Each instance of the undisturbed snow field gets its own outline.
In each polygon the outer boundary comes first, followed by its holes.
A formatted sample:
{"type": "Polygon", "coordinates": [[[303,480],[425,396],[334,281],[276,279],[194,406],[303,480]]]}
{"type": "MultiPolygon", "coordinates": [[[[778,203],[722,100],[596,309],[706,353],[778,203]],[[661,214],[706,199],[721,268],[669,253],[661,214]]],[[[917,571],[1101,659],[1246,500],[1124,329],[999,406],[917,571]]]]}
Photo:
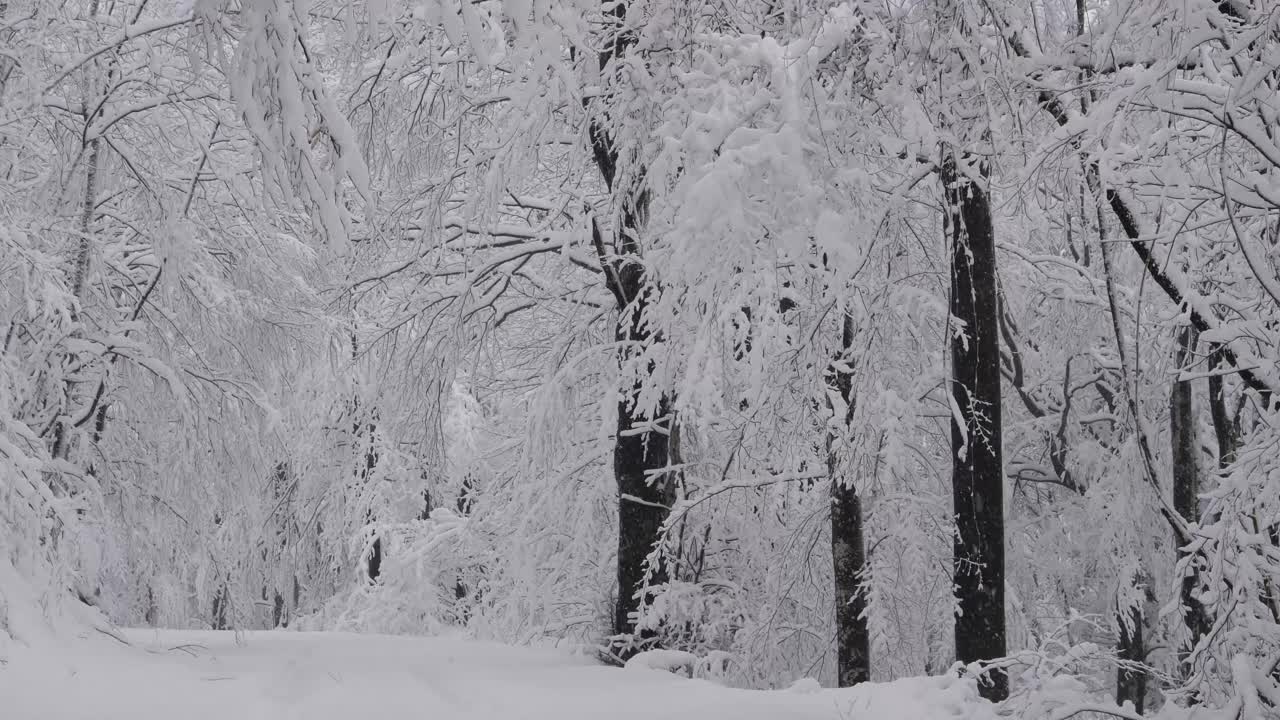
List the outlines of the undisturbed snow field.
{"type": "Polygon", "coordinates": [[[219,719],[394,720],[398,719],[593,720],[665,719],[804,720],[864,718],[868,720],[942,720],[993,717],[990,706],[976,700],[972,684],[945,678],[917,678],[847,690],[817,690],[814,683],[799,682],[794,689],[775,691],[734,690],[652,669],[604,667],[563,650],[515,648],[460,639],[376,636],[329,633],[173,631],[134,630],[123,633],[136,647],[130,648],[102,638],[76,641],[37,651],[16,646],[0,672],[0,716],[8,720],[112,719],[145,720],[219,719]]]}

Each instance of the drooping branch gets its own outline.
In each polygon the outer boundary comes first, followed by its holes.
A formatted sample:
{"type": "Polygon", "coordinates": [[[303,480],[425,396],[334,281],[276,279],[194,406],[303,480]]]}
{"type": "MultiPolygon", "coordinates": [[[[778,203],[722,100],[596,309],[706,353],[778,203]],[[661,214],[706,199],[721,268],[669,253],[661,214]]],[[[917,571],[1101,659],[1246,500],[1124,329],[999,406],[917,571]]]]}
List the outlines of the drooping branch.
{"type": "Polygon", "coordinates": [[[1000,354],[1005,377],[1018,395],[1030,415],[1038,420],[1044,420],[1055,412],[1059,416],[1055,431],[1046,431],[1049,444],[1049,456],[1054,478],[1036,478],[1036,482],[1052,482],[1082,495],[1085,489],[1075,480],[1066,463],[1068,444],[1066,435],[1069,423],[1073,393],[1076,389],[1071,386],[1071,358],[1067,359],[1063,383],[1063,404],[1054,411],[1045,408],[1026,388],[1024,368],[1017,338],[1017,327],[1008,311],[1007,302],[1001,302],[1000,332],[1006,352],[1000,354]]]}
{"type": "MultiPolygon", "coordinates": [[[[1103,199],[1116,217],[1125,236],[1154,281],[1175,305],[1186,310],[1193,326],[1199,333],[1214,335],[1214,341],[1221,344],[1222,357],[1236,368],[1245,384],[1259,394],[1265,406],[1270,407],[1274,393],[1280,389],[1280,381],[1257,374],[1262,364],[1231,338],[1215,336],[1221,335],[1219,323],[1210,302],[1198,294],[1174,267],[1164,266],[1156,259],[1131,205],[1116,188],[1104,186],[1097,160],[1086,160],[1085,165],[1085,178],[1091,192],[1103,199]]],[[[1072,114],[1056,95],[1046,90],[1039,90],[1037,97],[1039,106],[1049,114],[1060,127],[1067,127],[1072,122],[1072,114]]],[[[1020,57],[1031,58],[1032,54],[1016,33],[1005,33],[1008,46],[1020,57]]],[[[1071,144],[1078,153],[1082,148],[1078,137],[1072,137],[1071,144]]]]}
{"type": "MultiPolygon", "coordinates": [[[[1271,407],[1273,395],[1280,387],[1276,382],[1255,372],[1262,367],[1262,363],[1232,339],[1225,336],[1208,300],[1199,295],[1176,269],[1162,264],[1156,259],[1142,233],[1138,222],[1129,204],[1116,189],[1106,188],[1105,195],[1108,205],[1118,220],[1131,246],[1152,278],[1174,304],[1187,311],[1191,324],[1199,333],[1212,335],[1215,342],[1220,343],[1221,356],[1236,368],[1243,382],[1258,393],[1265,407],[1271,407]]],[[[1096,184],[1100,187],[1101,183],[1097,178],[1097,164],[1093,163],[1090,168],[1096,184]]]]}

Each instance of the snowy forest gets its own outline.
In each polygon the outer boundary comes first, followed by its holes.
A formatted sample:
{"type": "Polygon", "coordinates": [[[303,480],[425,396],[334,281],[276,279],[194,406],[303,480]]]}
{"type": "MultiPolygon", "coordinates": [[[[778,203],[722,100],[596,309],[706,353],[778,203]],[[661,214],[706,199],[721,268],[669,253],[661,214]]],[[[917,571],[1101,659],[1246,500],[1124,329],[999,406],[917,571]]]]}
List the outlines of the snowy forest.
{"type": "MultiPolygon", "coordinates": [[[[1264,0],[0,0],[0,686],[40,653],[71,658],[88,642],[132,658],[159,627],[218,637],[339,637],[336,632],[574,651],[610,678],[613,665],[671,671],[670,682],[748,689],[886,688],[945,677],[973,718],[1280,718],[1280,3],[1264,0]]],[[[910,717],[882,707],[832,717],[910,717]]]]}

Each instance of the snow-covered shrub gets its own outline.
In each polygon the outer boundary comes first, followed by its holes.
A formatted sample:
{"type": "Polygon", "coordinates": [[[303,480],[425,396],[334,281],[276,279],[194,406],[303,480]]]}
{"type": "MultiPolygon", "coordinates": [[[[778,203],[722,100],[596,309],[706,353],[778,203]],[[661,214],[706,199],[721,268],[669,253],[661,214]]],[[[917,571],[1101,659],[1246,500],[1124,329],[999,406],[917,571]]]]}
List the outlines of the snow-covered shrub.
{"type": "Polygon", "coordinates": [[[700,657],[716,652],[730,651],[734,646],[736,634],[746,622],[749,610],[741,589],[726,580],[710,579],[701,582],[674,581],[651,587],[652,600],[646,607],[637,627],[638,631],[653,634],[662,647],[681,648],[700,657]]]}
{"type": "Polygon", "coordinates": [[[468,603],[463,590],[480,593],[482,587],[473,581],[468,585],[468,570],[474,566],[475,558],[467,557],[465,537],[468,520],[446,508],[432,510],[428,519],[399,524],[384,524],[369,527],[361,553],[367,563],[374,536],[381,540],[381,571],[376,582],[370,581],[362,567],[352,587],[332,598],[315,614],[302,618],[299,627],[306,629],[328,629],[395,634],[438,634],[448,627],[465,625],[468,603]]]}

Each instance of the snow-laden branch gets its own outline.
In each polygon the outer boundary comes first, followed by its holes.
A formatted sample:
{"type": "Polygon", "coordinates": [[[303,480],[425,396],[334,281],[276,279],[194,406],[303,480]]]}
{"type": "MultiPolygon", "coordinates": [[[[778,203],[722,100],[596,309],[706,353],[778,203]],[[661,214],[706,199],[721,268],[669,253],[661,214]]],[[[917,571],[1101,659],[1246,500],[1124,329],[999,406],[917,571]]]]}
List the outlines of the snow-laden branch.
{"type": "Polygon", "coordinates": [[[120,33],[112,38],[104,45],[72,61],[41,90],[40,97],[48,94],[70,75],[98,57],[140,37],[188,24],[195,20],[194,15],[173,19],[160,19],[135,23],[125,27],[120,33]]]}
{"type": "Polygon", "coordinates": [[[1261,396],[1264,405],[1270,406],[1273,396],[1280,388],[1276,363],[1259,358],[1231,331],[1230,327],[1219,320],[1209,300],[1197,292],[1190,281],[1178,267],[1156,259],[1144,234],[1137,216],[1119,190],[1106,188],[1105,195],[1107,202],[1119,221],[1126,236],[1151,276],[1174,304],[1187,310],[1192,324],[1206,341],[1221,344],[1224,358],[1238,369],[1241,379],[1261,396]]]}
{"type": "Polygon", "coordinates": [[[828,476],[828,472],[824,469],[816,471],[803,471],[773,474],[761,477],[726,480],[690,498],[685,498],[675,503],[661,533],[665,537],[672,528],[692,510],[710,499],[735,489],[756,489],[780,483],[820,479],[828,476]]]}
{"type": "MultiPolygon", "coordinates": [[[[1192,324],[1207,341],[1221,343],[1224,358],[1238,369],[1242,380],[1260,395],[1265,404],[1269,406],[1274,393],[1280,389],[1280,379],[1274,362],[1261,360],[1219,321],[1211,303],[1196,291],[1192,284],[1179,268],[1157,261],[1148,243],[1153,236],[1144,233],[1132,203],[1118,189],[1108,186],[1103,180],[1098,159],[1086,160],[1085,174],[1092,193],[1106,202],[1119,221],[1126,238],[1153,279],[1175,305],[1186,308],[1192,324]]],[[[1074,126],[1077,115],[1052,92],[1042,89],[1038,94],[1039,105],[1064,129],[1074,126]]],[[[1021,57],[1034,59],[1037,55],[1017,33],[1009,33],[1006,38],[1012,50],[1021,57]]],[[[1079,136],[1073,134],[1071,144],[1078,152],[1082,151],[1079,136]]],[[[1269,143],[1255,137],[1254,146],[1264,150],[1269,143]]]]}

